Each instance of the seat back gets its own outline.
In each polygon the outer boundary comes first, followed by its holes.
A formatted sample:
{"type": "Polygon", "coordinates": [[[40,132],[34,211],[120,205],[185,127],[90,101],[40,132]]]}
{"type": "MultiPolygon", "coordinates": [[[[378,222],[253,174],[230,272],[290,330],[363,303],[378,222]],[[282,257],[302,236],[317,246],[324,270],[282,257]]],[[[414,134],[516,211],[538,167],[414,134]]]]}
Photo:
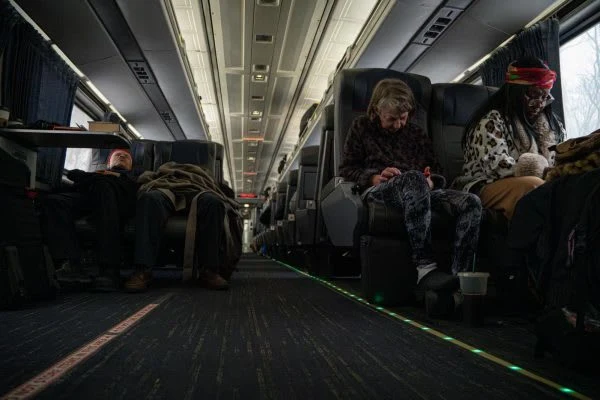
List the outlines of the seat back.
{"type": "Polygon", "coordinates": [[[318,177],[316,198],[317,202],[316,242],[320,243],[327,240],[327,231],[323,220],[321,202],[323,189],[334,176],[333,149],[334,123],[334,119],[335,107],[333,103],[325,107],[321,116],[322,120],[322,132],[320,146],[320,150],[317,174],[318,177]]]}
{"type": "Polygon", "coordinates": [[[290,171],[287,178],[286,199],[284,211],[285,217],[287,220],[287,217],[290,212],[290,203],[292,198],[296,192],[297,188],[298,180],[298,169],[290,171]]]}
{"type": "Polygon", "coordinates": [[[315,231],[316,196],[317,180],[317,174],[319,151],[319,146],[310,146],[302,149],[300,155],[298,183],[296,194],[296,202],[297,206],[295,214],[296,216],[296,240],[298,244],[305,245],[310,245],[314,243],[315,231]]]}
{"type": "Polygon", "coordinates": [[[430,130],[435,154],[443,169],[449,183],[461,174],[464,161],[463,151],[461,143],[464,130],[474,112],[495,92],[495,88],[477,85],[444,83],[432,85],[432,93],[430,109],[430,130]]]}
{"type": "MultiPolygon", "coordinates": [[[[135,140],[131,142],[130,152],[132,153],[133,169],[139,171],[150,171],[154,169],[154,146],[156,142],[152,140],[135,140]]],[[[105,169],[107,168],[108,157],[113,149],[93,149],[92,154],[92,158],[90,166],[90,171],[105,169]]]]}
{"type": "Polygon", "coordinates": [[[307,208],[307,203],[315,200],[317,177],[317,171],[319,151],[319,146],[310,146],[302,149],[301,151],[299,165],[297,195],[297,210],[307,208]]]}
{"type": "Polygon", "coordinates": [[[154,150],[154,170],[158,169],[161,165],[167,162],[172,161],[179,163],[187,163],[202,166],[212,173],[215,180],[219,183],[223,183],[223,168],[224,150],[222,145],[215,142],[196,140],[181,140],[170,142],[156,142],[154,150]]]}
{"type": "Polygon", "coordinates": [[[428,77],[386,69],[374,68],[366,69],[349,69],[340,71],[336,76],[334,83],[334,125],[333,155],[334,173],[338,175],[346,137],[353,120],[358,116],[365,114],[374,89],[379,81],[390,78],[402,80],[410,87],[414,94],[417,104],[417,108],[411,121],[428,132],[427,113],[429,107],[431,92],[431,83],[428,77]]]}
{"type": "Polygon", "coordinates": [[[280,182],[277,187],[277,195],[275,205],[275,222],[280,221],[278,220],[283,220],[285,216],[284,211],[285,213],[285,204],[287,203],[286,199],[287,189],[287,182],[280,182]]]}

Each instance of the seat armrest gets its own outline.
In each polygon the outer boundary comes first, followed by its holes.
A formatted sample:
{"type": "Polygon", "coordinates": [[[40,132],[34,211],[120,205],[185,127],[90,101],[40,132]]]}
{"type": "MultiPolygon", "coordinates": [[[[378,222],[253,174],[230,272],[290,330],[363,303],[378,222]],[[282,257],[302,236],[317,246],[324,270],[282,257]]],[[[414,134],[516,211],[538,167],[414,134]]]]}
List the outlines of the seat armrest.
{"type": "Polygon", "coordinates": [[[356,190],[356,182],[345,181],[340,177],[335,177],[325,186],[323,192],[321,200],[321,205],[323,217],[331,243],[337,247],[354,247],[359,245],[359,241],[360,233],[363,228],[366,216],[366,211],[360,195],[356,190]]]}

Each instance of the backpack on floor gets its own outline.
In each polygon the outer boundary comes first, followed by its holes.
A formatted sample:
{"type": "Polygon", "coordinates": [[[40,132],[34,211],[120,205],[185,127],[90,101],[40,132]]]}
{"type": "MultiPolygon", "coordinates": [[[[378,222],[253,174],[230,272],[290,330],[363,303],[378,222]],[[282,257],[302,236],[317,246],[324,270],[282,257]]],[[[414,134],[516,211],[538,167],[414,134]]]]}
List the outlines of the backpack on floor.
{"type": "Polygon", "coordinates": [[[36,213],[33,200],[28,197],[25,189],[30,179],[30,170],[26,165],[0,148],[0,222],[0,288],[0,308],[12,308],[17,307],[29,300],[45,299],[54,297],[58,290],[58,284],[55,278],[54,268],[48,252],[43,244],[39,219],[36,213]]]}
{"type": "Polygon", "coordinates": [[[536,347],[536,355],[541,356],[548,350],[562,363],[570,368],[587,370],[599,368],[600,364],[600,210],[598,206],[600,202],[600,183],[596,183],[587,198],[578,223],[571,232],[569,239],[568,283],[571,301],[562,308],[556,308],[540,318],[536,326],[536,333],[538,340],[536,347]]]}
{"type": "Polygon", "coordinates": [[[239,212],[226,203],[225,225],[225,229],[229,231],[229,235],[223,235],[223,242],[220,251],[220,255],[221,265],[219,273],[224,279],[229,280],[234,272],[242,254],[243,236],[243,219],[239,212]]]}

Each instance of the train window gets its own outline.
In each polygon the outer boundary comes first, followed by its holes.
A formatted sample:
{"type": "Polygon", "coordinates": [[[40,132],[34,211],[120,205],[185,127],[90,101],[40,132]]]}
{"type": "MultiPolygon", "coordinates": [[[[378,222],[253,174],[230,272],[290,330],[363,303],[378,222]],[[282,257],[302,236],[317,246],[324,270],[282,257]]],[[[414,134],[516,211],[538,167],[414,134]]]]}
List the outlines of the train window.
{"type": "MultiPolygon", "coordinates": [[[[66,154],[64,168],[69,170],[74,169],[79,169],[87,172],[90,169],[92,156],[92,149],[80,148],[68,148],[66,154]]],[[[75,127],[80,126],[87,127],[89,121],[94,119],[88,115],[78,107],[74,105],[72,112],[70,124],[71,127],[75,127]]]]}
{"type": "Polygon", "coordinates": [[[600,128],[600,22],[563,45],[560,50],[561,68],[561,75],[566,129],[568,138],[580,137],[600,128]]]}

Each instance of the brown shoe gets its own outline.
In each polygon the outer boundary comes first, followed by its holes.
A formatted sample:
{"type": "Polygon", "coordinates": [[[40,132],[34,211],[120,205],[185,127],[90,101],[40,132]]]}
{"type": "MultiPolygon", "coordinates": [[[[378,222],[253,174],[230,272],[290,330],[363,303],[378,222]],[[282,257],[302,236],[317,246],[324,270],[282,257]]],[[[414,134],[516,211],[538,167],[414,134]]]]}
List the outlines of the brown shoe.
{"type": "Polygon", "coordinates": [[[151,271],[135,271],[124,284],[125,291],[132,293],[137,293],[146,291],[148,287],[149,283],[151,279],[151,271]]]}
{"type": "Polygon", "coordinates": [[[228,290],[230,284],[222,277],[217,273],[206,271],[202,271],[200,275],[199,279],[202,286],[209,289],[214,290],[228,290]]]}

